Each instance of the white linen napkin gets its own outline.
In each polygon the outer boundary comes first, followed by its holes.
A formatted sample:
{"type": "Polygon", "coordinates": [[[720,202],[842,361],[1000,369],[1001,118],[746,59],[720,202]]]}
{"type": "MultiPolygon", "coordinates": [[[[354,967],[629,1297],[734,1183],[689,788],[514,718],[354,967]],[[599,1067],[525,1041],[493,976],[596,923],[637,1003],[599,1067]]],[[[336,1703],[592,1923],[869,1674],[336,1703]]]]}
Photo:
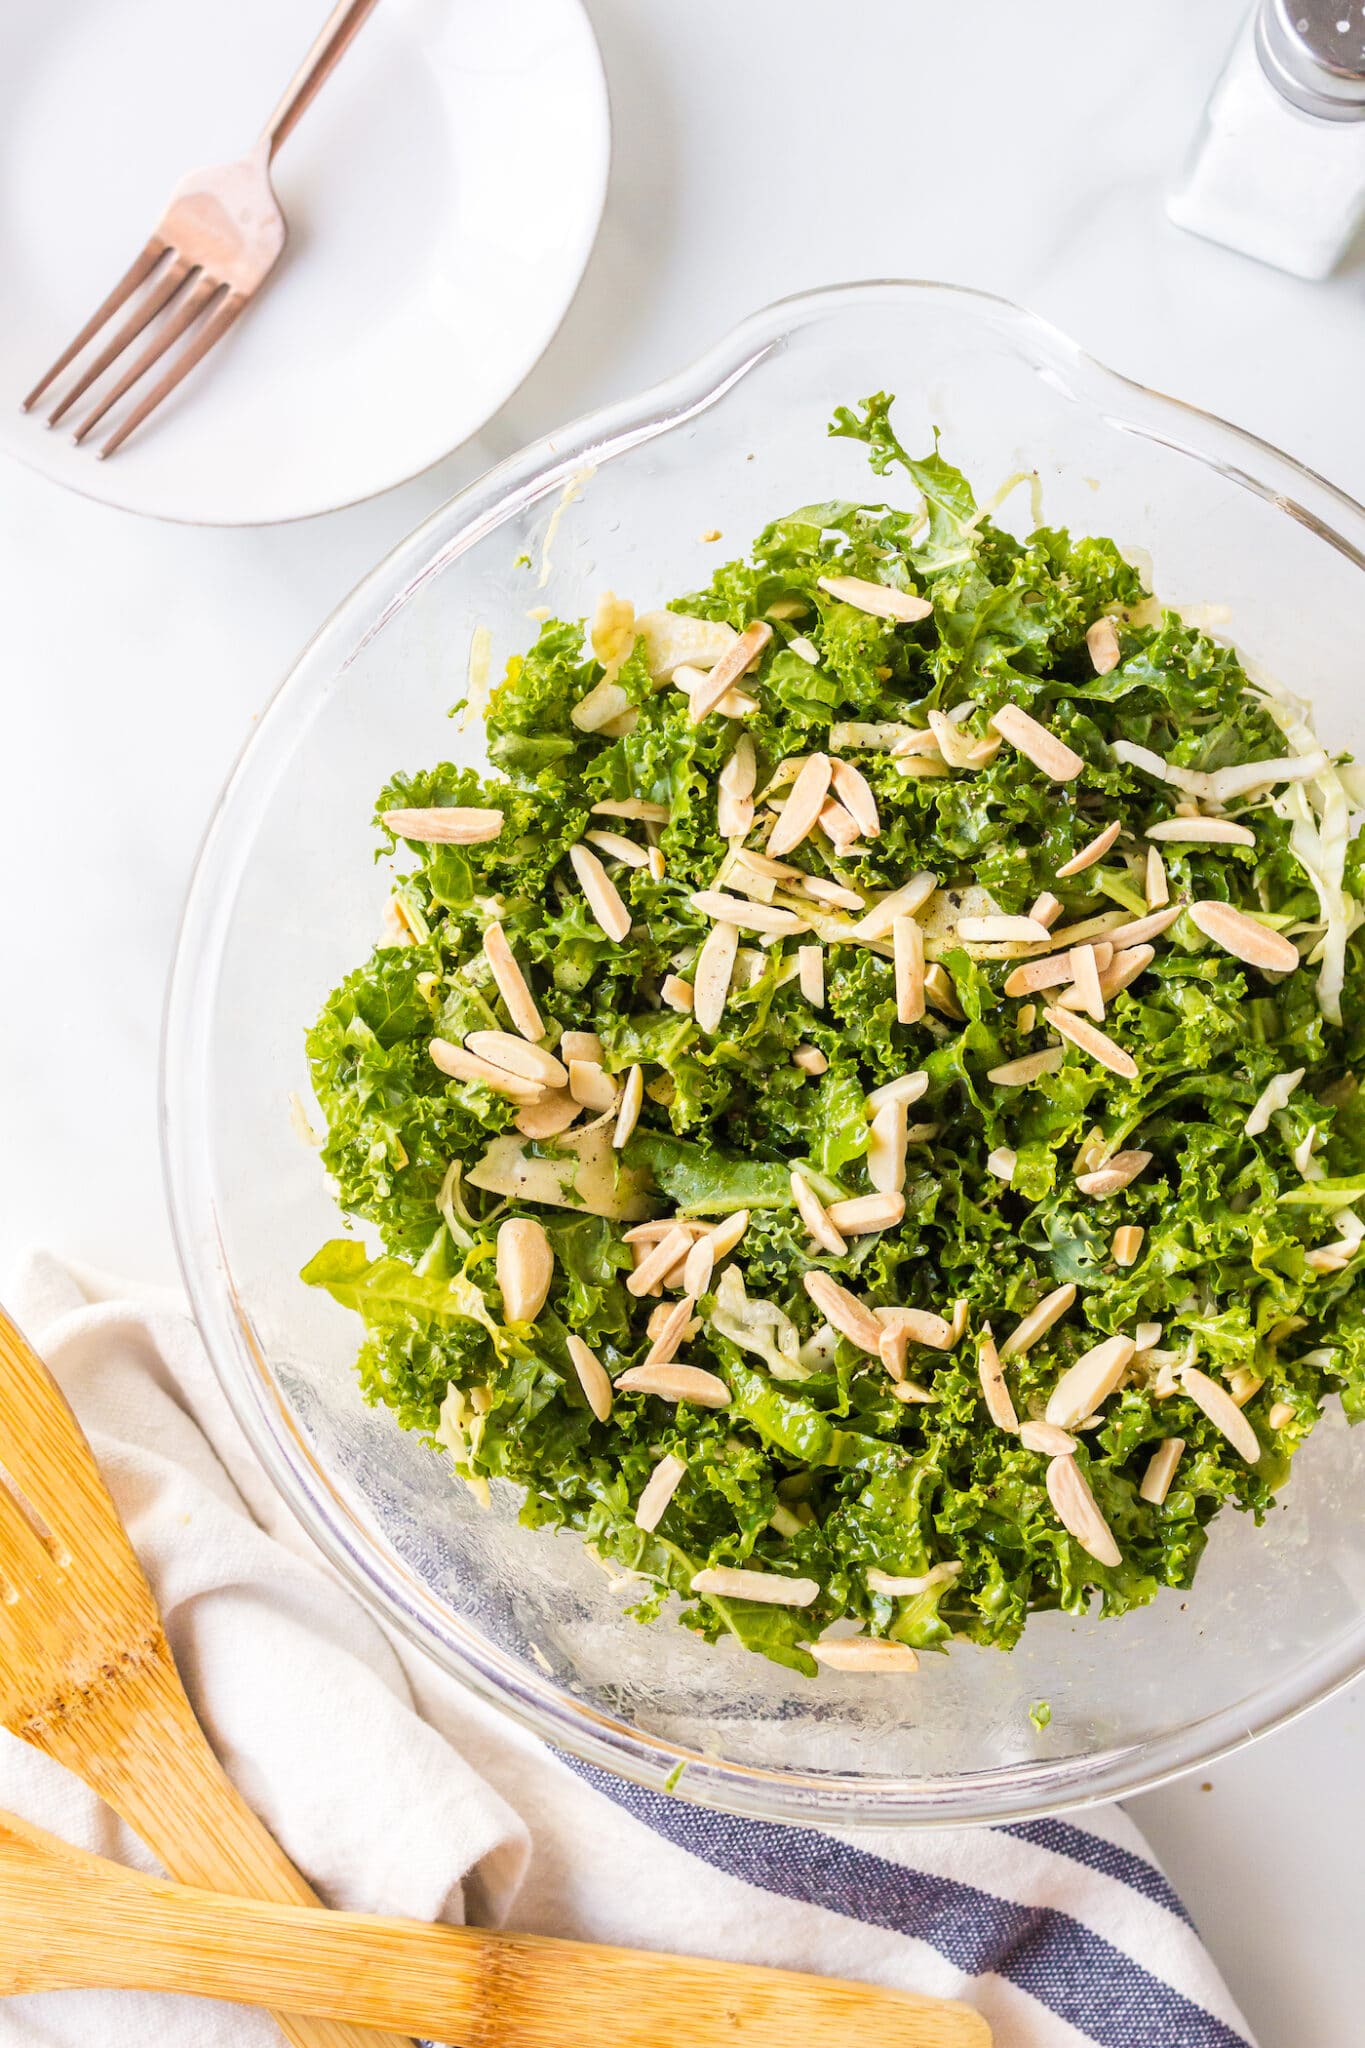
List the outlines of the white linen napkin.
{"type": "MultiPolygon", "coordinates": [[[[488,1708],[374,1620],[318,1557],[253,1461],[181,1302],[31,1255],[6,1299],[79,1413],[156,1593],[189,1694],[230,1774],[322,1896],[344,1908],[489,1924],[799,1968],[968,1999],[989,2017],[1001,2048],[1251,2048],[1250,2036],[1182,1906],[1120,1809],[1002,1828],[910,1835],[888,1830],[829,1833],[728,1818],[569,1763],[488,1708]]],[[[268,2018],[236,2008],[129,1993],[64,1993],[0,2002],[0,2048],[266,2048],[281,2038],[268,2018]]],[[[66,1839],[145,1870],[156,1868],[143,1845],[70,1775],[0,1730],[0,1803],[66,1839]]]]}

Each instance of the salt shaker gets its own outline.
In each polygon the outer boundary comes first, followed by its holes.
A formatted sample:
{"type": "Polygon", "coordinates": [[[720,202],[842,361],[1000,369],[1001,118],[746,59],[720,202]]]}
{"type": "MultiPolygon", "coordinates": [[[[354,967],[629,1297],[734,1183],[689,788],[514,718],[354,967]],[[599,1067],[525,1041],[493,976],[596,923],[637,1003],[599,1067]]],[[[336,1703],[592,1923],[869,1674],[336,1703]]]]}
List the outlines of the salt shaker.
{"type": "Polygon", "coordinates": [[[1365,4],[1360,0],[1262,0],[1244,26],[1210,100],[1195,151],[1179,186],[1168,198],[1168,213],[1178,225],[1304,278],[1323,278],[1333,269],[1365,212],[1365,4]]]}

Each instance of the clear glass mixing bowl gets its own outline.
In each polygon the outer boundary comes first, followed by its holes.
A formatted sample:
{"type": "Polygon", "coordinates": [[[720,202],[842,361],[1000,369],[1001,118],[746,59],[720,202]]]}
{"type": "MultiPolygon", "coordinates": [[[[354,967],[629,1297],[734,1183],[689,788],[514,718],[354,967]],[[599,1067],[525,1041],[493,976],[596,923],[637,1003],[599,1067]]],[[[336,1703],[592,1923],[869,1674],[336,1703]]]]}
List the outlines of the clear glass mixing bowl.
{"type": "MultiPolygon", "coordinates": [[[[1337,744],[1360,739],[1365,611],[1365,510],[1263,442],[1104,370],[1040,320],[988,296],[932,283],[876,282],[818,292],[762,310],[683,376],[530,447],[448,504],[382,562],[324,626],[283,686],[227,786],[192,883],[169,1003],[164,1072],[165,1148],[174,1221],[192,1301],[228,1397],[263,1463],[310,1533],[364,1596],[450,1670],[568,1752],[655,1787],[684,1762],[680,1794],[737,1811],[810,1822],[931,1825],[1009,1819],[1130,1793],[1221,1754],[1326,1696],[1365,1664],[1365,1524],[1359,1511],[1365,1429],[1353,1441],[1333,1403],[1265,1528],[1233,1514],[1218,1521],[1195,1588],[1116,1622],[1039,1615],[1014,1654],[961,1645],[902,1680],[824,1674],[814,1683],[665,1623],[646,1629],[621,1614],[631,1589],[609,1581],[572,1537],[522,1530],[510,1495],[481,1513],[440,1457],[361,1401],[351,1370],[360,1324],[295,1276],[340,1222],[314,1155],[291,1123],[290,1091],[309,1099],[302,1033],[328,990],[373,944],[386,887],[373,862],[372,799],[385,775],[472,747],[445,715],[464,691],[472,633],[491,632],[493,672],[533,634],[533,606],[582,617],[603,585],[651,606],[701,582],[778,512],[817,499],[897,494],[871,477],[860,446],[824,436],[831,407],[885,387],[899,395],[898,430],[916,448],[940,428],[946,453],[986,492],[1016,471],[1035,471],[1042,517],[1147,551],[1160,594],[1177,605],[1212,607],[1251,661],[1316,700],[1323,733],[1337,744]],[[1051,1724],[1036,1731],[1027,1710],[1050,1701],[1051,1724]]],[[[1011,526],[1030,523],[1029,491],[1017,490],[999,516],[1011,526]]]]}

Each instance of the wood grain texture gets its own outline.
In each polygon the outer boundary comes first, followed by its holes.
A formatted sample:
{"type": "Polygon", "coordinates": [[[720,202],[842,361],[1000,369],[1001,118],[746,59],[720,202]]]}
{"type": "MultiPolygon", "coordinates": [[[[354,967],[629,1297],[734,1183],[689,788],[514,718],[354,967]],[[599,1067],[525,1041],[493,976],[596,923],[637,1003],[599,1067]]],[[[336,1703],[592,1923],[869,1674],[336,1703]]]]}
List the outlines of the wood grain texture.
{"type": "Polygon", "coordinates": [[[991,2033],[982,2016],[961,2005],[844,1981],[720,1962],[466,1928],[453,1928],[219,1896],[147,1878],[65,1845],[9,1816],[0,1816],[0,1992],[14,1994],[61,1988],[122,1988],[175,1992],[287,2008],[331,2020],[394,2028],[476,2048],[763,2048],[844,2048],[859,2038],[882,2048],[990,2048],[991,2033]]]}

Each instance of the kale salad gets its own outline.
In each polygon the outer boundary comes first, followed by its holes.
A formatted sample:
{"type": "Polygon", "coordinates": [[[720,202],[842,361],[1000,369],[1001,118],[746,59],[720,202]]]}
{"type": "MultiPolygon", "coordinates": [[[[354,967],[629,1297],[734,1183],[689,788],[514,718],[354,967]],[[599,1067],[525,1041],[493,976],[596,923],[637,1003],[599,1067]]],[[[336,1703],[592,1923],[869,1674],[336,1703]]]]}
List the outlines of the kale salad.
{"type": "Polygon", "coordinates": [[[306,1041],[340,1205],[379,1234],[378,1255],[351,1236],[324,1245],[303,1275],[364,1318],[363,1389],[448,1453],[459,1479],[486,1502],[495,1479],[521,1489],[523,1522],[574,1531],[636,1589],[631,1612],[737,1641],[796,1670],[902,1671],[955,1637],[1009,1648],[1036,1609],[1124,1611],[1192,1580],[1214,1516],[1227,1504],[1262,1518],[1329,1397],[1365,1415],[1365,1297],[1355,1285],[1365,1197],[1363,866],[1349,765],[1319,748],[1303,705],[1252,683],[1234,651],[1156,603],[1112,540],[1003,531],[940,452],[908,456],[881,395],[835,417],[907,505],[819,502],[779,518],[702,590],[645,613],[606,593],[590,622],[547,620],[482,706],[490,772],[447,764],[396,774],[377,800],[384,851],[407,850],[384,941],[330,996],[306,1041]]]}

